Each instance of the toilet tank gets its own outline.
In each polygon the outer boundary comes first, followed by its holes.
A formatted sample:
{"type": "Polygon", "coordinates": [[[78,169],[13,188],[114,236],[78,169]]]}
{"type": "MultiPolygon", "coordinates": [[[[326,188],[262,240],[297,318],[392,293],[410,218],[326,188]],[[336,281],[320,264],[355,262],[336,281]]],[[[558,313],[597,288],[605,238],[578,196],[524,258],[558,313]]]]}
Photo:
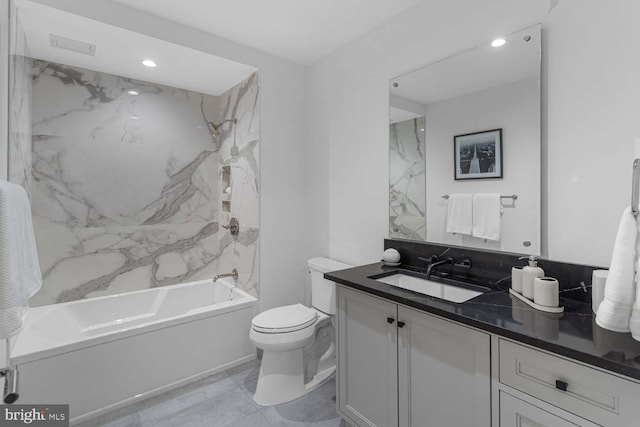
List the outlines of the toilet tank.
{"type": "Polygon", "coordinates": [[[311,277],[312,306],[317,309],[327,314],[332,315],[336,315],[335,296],[335,282],[324,279],[324,273],[334,271],[351,268],[352,266],[326,258],[313,258],[308,260],[309,273],[311,277]]]}

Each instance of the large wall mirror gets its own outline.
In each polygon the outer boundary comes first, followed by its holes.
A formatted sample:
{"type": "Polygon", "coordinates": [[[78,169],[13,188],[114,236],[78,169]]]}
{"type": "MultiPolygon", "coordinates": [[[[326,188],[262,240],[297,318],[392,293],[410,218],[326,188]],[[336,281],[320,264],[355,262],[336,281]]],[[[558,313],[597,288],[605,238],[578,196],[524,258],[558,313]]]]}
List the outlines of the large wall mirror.
{"type": "Polygon", "coordinates": [[[540,26],[536,25],[500,39],[486,42],[471,50],[397,77],[390,81],[390,156],[389,213],[390,237],[512,252],[540,254],[540,71],[541,43],[540,26]]]}

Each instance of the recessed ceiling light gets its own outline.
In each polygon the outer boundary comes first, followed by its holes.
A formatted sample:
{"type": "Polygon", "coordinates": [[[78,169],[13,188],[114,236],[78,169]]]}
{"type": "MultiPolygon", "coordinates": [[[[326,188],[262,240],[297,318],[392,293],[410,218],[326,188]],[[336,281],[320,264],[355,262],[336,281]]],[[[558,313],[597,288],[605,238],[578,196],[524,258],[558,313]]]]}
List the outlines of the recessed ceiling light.
{"type": "Polygon", "coordinates": [[[132,90],[128,91],[128,94],[134,96],[140,95],[139,94],[139,92],[132,90]]]}
{"type": "Polygon", "coordinates": [[[421,128],[420,131],[425,131],[425,129],[423,128],[421,128]]]}
{"type": "Polygon", "coordinates": [[[139,118],[140,117],[133,115],[135,116],[130,116],[130,119],[134,120],[138,120],[139,118]]]}
{"type": "Polygon", "coordinates": [[[499,39],[496,39],[491,42],[491,46],[495,47],[499,47],[504,45],[506,42],[506,40],[502,38],[497,38],[499,39]]]}
{"type": "Polygon", "coordinates": [[[150,59],[146,59],[142,61],[142,63],[144,66],[152,68],[157,66],[156,62],[150,59]]]}

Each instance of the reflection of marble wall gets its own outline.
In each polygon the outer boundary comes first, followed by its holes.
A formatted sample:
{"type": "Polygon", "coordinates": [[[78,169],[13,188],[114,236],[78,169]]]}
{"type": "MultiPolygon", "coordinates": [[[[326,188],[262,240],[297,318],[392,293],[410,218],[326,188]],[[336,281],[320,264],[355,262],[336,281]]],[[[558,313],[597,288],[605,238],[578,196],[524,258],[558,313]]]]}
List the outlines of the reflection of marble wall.
{"type": "Polygon", "coordinates": [[[424,117],[413,119],[390,124],[390,225],[390,237],[426,240],[425,201],[425,121],[424,117]]]}
{"type": "Polygon", "coordinates": [[[258,295],[259,287],[258,233],[259,225],[259,143],[260,118],[258,73],[254,74],[221,96],[221,120],[237,118],[238,122],[235,127],[230,123],[224,125],[221,136],[220,163],[231,168],[231,183],[229,195],[223,194],[222,199],[230,201],[230,213],[220,211],[220,224],[228,224],[230,217],[238,217],[240,224],[240,234],[232,238],[227,230],[221,237],[221,254],[219,264],[220,273],[230,272],[234,268],[238,268],[240,275],[240,286],[253,295],[258,295]]]}
{"type": "MultiPolygon", "coordinates": [[[[226,233],[219,233],[219,138],[208,129],[207,122],[220,122],[221,102],[228,99],[238,105],[234,111],[238,118],[251,115],[250,106],[231,98],[241,92],[236,87],[224,96],[217,97],[58,64],[33,60],[33,176],[32,205],[40,260],[44,277],[44,288],[31,300],[34,306],[209,278],[217,274],[221,247],[233,246],[226,233]],[[139,92],[138,96],[127,93],[132,90],[139,92]]],[[[239,129],[238,138],[244,144],[244,135],[239,129]]]]}
{"type": "Polygon", "coordinates": [[[31,132],[31,76],[29,52],[26,39],[18,11],[12,1],[11,6],[10,43],[9,70],[9,160],[8,164],[9,170],[9,181],[21,185],[30,193],[31,181],[31,147],[32,143],[31,132]]]}

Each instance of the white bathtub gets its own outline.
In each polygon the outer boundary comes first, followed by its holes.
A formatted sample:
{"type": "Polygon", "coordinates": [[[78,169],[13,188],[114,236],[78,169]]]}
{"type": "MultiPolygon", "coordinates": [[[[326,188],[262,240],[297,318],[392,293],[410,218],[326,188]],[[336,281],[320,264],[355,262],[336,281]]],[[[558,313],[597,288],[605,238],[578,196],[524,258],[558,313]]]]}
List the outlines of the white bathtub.
{"type": "Polygon", "coordinates": [[[256,312],[257,299],[234,287],[229,280],[221,279],[215,282],[208,280],[34,308],[29,310],[25,324],[12,351],[12,363],[19,366],[20,403],[69,403],[72,423],[76,423],[255,358],[255,351],[248,337],[251,321],[256,312]]]}

